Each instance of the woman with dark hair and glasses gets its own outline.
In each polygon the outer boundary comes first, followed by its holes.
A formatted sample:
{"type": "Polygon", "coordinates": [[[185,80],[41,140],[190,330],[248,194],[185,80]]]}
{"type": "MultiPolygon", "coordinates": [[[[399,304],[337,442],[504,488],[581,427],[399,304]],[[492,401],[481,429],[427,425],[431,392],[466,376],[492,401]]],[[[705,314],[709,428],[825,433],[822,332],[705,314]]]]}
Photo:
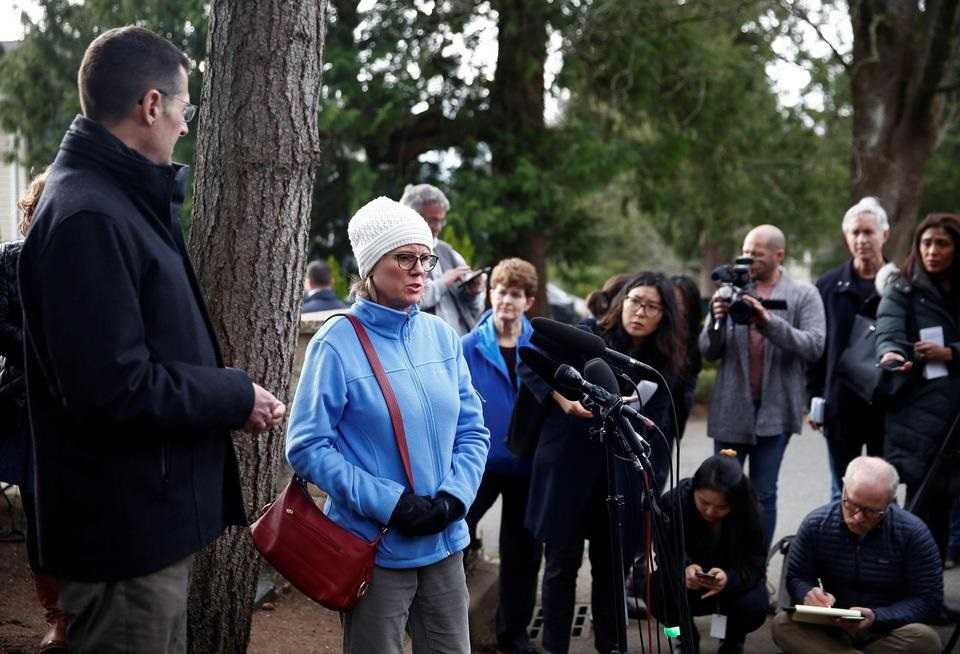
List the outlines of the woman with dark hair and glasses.
{"type": "Polygon", "coordinates": [[[939,471],[926,486],[914,510],[927,524],[944,558],[946,551],[951,507],[960,490],[955,471],[960,458],[960,434],[955,434],[938,460],[938,454],[960,406],[960,264],[955,256],[960,240],[960,215],[947,213],[929,214],[916,229],[912,248],[899,275],[888,283],[877,312],[877,353],[880,365],[911,377],[887,410],[885,458],[896,467],[907,488],[907,504],[912,502],[929,471],[937,466],[939,471]]]}
{"type": "MultiPolygon", "coordinates": [[[[759,505],[749,480],[732,450],[723,450],[704,461],[692,477],[685,479],[662,497],[660,507],[667,515],[682,518],[683,536],[681,540],[673,522],[666,523],[670,542],[683,542],[685,551],[684,580],[690,612],[694,616],[716,614],[727,616],[725,631],[718,654],[742,653],[746,635],[763,625],[767,616],[768,601],[765,580],[766,557],[759,505]]],[[[678,600],[670,593],[671,584],[663,583],[661,570],[652,576],[651,613],[664,624],[679,625],[678,600]]],[[[699,640],[695,632],[692,639],[699,640]]]]}
{"type": "Polygon", "coordinates": [[[489,436],[457,333],[440,318],[417,310],[428,273],[438,262],[431,250],[434,239],[425,221],[412,209],[383,197],[365,204],[350,220],[348,233],[361,278],[355,285],[357,300],[349,312],[363,325],[396,397],[405,432],[413,489],[409,484],[384,396],[350,320],[330,318],[309,342],[292,410],[286,444],[287,458],[297,474],[327,492],[326,514],[339,525],[371,541],[384,525],[391,528],[379,543],[370,589],[353,610],[343,616],[345,654],[402,653],[406,629],[412,636],[413,652],[469,652],[468,598],[461,553],[470,541],[464,514],[473,502],[486,462],[489,436]]]}
{"type": "MultiPolygon", "coordinates": [[[[616,648],[615,620],[612,611],[611,570],[621,562],[611,562],[606,503],[607,489],[605,446],[590,434],[592,414],[578,401],[573,401],[552,390],[547,383],[520,366],[521,378],[548,408],[534,458],[526,523],[536,537],[545,542],[545,568],[542,591],[544,649],[554,654],[568,652],[573,615],[577,573],[582,562],[585,542],[590,540],[594,637],[596,649],[602,653],[616,648]]],[[[685,330],[668,279],[658,272],[641,272],[626,280],[601,318],[584,320],[578,327],[602,337],[607,346],[644,362],[660,370],[674,387],[685,362],[685,330]]],[[[626,500],[624,546],[627,566],[638,547],[642,522],[639,504],[644,482],[631,466],[618,459],[615,465],[618,485],[626,500]]],[[[642,412],[656,422],[669,440],[674,428],[668,393],[659,379],[652,379],[658,383],[657,390],[644,407],[642,412]]],[[[660,489],[667,478],[670,465],[670,443],[651,431],[652,459],[655,469],[647,482],[660,489]]],[[[621,380],[621,393],[628,397],[636,393],[632,384],[621,380]]],[[[569,354],[553,351],[555,358],[571,361],[569,354]]],[[[583,361],[572,361],[582,371],[583,361]]],[[[641,380],[635,373],[631,373],[634,383],[641,380]]]]}

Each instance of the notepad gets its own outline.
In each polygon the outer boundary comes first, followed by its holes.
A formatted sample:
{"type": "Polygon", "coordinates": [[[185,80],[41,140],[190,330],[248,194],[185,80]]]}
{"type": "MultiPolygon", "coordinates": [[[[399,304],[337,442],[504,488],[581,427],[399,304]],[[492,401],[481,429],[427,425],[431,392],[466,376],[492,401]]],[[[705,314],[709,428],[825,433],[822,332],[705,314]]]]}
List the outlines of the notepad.
{"type": "Polygon", "coordinates": [[[834,624],[837,618],[846,621],[857,622],[865,619],[859,610],[849,609],[832,608],[809,605],[798,605],[786,609],[794,621],[818,624],[834,624]]]}
{"type": "MultiPolygon", "coordinates": [[[[948,369],[944,361],[928,361],[924,363],[923,374],[923,378],[928,380],[943,377],[948,375],[948,369]]],[[[944,346],[944,335],[942,326],[926,327],[919,330],[919,339],[922,341],[930,342],[940,346],[944,346]]]]}

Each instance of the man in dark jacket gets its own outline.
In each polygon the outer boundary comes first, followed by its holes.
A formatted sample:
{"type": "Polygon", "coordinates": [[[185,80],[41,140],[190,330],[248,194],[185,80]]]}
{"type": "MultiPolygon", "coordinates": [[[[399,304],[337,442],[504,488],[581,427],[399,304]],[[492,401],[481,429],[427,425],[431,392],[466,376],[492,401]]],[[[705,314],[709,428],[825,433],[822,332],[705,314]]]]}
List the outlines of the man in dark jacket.
{"type": "Polygon", "coordinates": [[[69,639],[72,652],[185,652],[187,578],[193,553],[212,542],[227,525],[246,522],[229,430],[243,427],[252,433],[268,429],[280,422],[286,407],[240,370],[225,367],[183,240],[175,207],[181,202],[185,167],[170,163],[174,146],[197,109],[190,104],[187,82],[189,59],[168,41],[138,26],[105,31],[87,47],[78,78],[83,115],[76,117],[61,143],[22,252],[19,271],[25,318],[25,359],[36,485],[37,557],[41,569],[64,580],[61,602],[70,620],[69,639]]]}
{"type": "Polygon", "coordinates": [[[943,587],[940,557],[929,531],[921,520],[893,503],[899,479],[895,469],[881,458],[859,457],[850,462],[844,477],[842,499],[816,509],[805,518],[789,549],[786,578],[787,588],[794,604],[857,609],[865,619],[858,622],[837,621],[834,626],[796,622],[786,613],[779,614],[773,624],[774,639],[786,653],[867,651],[874,652],[908,652],[912,654],[933,654],[940,651],[939,638],[934,630],[923,623],[936,615],[942,605],[943,587]]]}
{"type": "Polygon", "coordinates": [[[851,259],[823,274],[816,284],[824,305],[827,329],[823,355],[808,371],[808,395],[812,398],[824,398],[823,423],[810,419],[811,425],[817,429],[822,428],[827,441],[832,478],[832,500],[839,499],[842,476],[849,462],[860,454],[865,445],[869,456],[883,455],[884,413],[864,401],[838,381],[836,370],[841,356],[848,345],[855,318],[859,314],[875,320],[879,297],[874,280],[884,263],[882,247],[889,234],[889,225],[886,212],[874,197],[865,197],[847,211],[842,222],[842,229],[851,259]]]}
{"type": "Polygon", "coordinates": [[[302,312],[307,313],[345,308],[346,306],[335,294],[333,290],[333,276],[329,266],[325,262],[317,260],[309,263],[307,267],[304,283],[305,293],[302,312]]]}

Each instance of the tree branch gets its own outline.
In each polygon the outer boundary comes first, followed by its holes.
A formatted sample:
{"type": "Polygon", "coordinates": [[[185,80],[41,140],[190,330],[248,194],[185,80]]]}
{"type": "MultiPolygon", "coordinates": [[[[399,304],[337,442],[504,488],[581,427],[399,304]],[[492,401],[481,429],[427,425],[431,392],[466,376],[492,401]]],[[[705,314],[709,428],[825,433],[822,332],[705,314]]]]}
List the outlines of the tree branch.
{"type": "Polygon", "coordinates": [[[794,0],[784,0],[784,4],[788,10],[792,14],[804,22],[814,30],[820,40],[828,46],[832,53],[834,59],[848,72],[851,70],[851,64],[838,49],[825,35],[818,24],[811,19],[806,11],[798,6],[794,0]]]}
{"type": "Polygon", "coordinates": [[[462,144],[466,140],[479,137],[479,121],[463,117],[474,113],[461,109],[456,118],[452,119],[445,117],[440,107],[432,106],[426,111],[411,117],[407,123],[400,125],[389,134],[386,143],[366,144],[365,149],[372,163],[397,165],[401,169],[424,153],[434,150],[462,144]]]}
{"type": "Polygon", "coordinates": [[[934,95],[938,93],[948,66],[957,56],[952,42],[956,37],[953,27],[956,22],[960,0],[943,0],[932,7],[928,6],[928,11],[935,14],[929,22],[929,43],[917,95],[917,108],[924,112],[932,101],[934,95]]]}

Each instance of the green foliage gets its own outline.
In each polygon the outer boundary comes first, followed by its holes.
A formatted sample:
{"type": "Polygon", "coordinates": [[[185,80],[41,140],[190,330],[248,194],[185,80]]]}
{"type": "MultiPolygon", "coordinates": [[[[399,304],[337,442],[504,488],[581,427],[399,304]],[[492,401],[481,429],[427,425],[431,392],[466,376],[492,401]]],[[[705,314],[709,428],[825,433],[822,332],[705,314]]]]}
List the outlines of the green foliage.
{"type": "MultiPolygon", "coordinates": [[[[0,127],[22,139],[25,146],[24,166],[37,173],[52,161],[64,133],[80,107],[76,85],[77,73],[85,48],[98,35],[109,28],[131,24],[138,24],[158,32],[172,41],[198,63],[204,60],[207,22],[204,2],[200,0],[62,0],[39,0],[40,18],[34,22],[24,15],[25,36],[18,49],[0,57],[0,127]]],[[[175,155],[178,160],[193,161],[194,138],[192,133],[179,141],[175,155]]],[[[193,98],[200,98],[200,76],[194,73],[191,77],[190,91],[193,98]]]]}
{"type": "Polygon", "coordinates": [[[591,117],[618,142],[620,164],[632,187],[622,191],[626,206],[634,205],[681,260],[696,260],[709,249],[729,255],[739,249],[739,241],[749,226],[768,221],[783,227],[793,247],[818,244],[825,226],[835,221],[846,194],[847,175],[841,158],[824,157],[835,142],[820,135],[807,115],[779,108],[764,69],[775,58],[769,46],[774,34],[758,28],[758,17],[770,10],[767,3],[728,2],[669,4],[652,1],[631,3],[602,0],[593,4],[579,31],[570,38],[574,64],[566,69],[566,82],[579,91],[575,111],[591,117]]]}
{"type": "Polygon", "coordinates": [[[335,295],[339,298],[347,298],[351,282],[348,274],[345,273],[336,258],[332,256],[328,256],[325,260],[331,271],[334,283],[333,288],[335,295]]]}

